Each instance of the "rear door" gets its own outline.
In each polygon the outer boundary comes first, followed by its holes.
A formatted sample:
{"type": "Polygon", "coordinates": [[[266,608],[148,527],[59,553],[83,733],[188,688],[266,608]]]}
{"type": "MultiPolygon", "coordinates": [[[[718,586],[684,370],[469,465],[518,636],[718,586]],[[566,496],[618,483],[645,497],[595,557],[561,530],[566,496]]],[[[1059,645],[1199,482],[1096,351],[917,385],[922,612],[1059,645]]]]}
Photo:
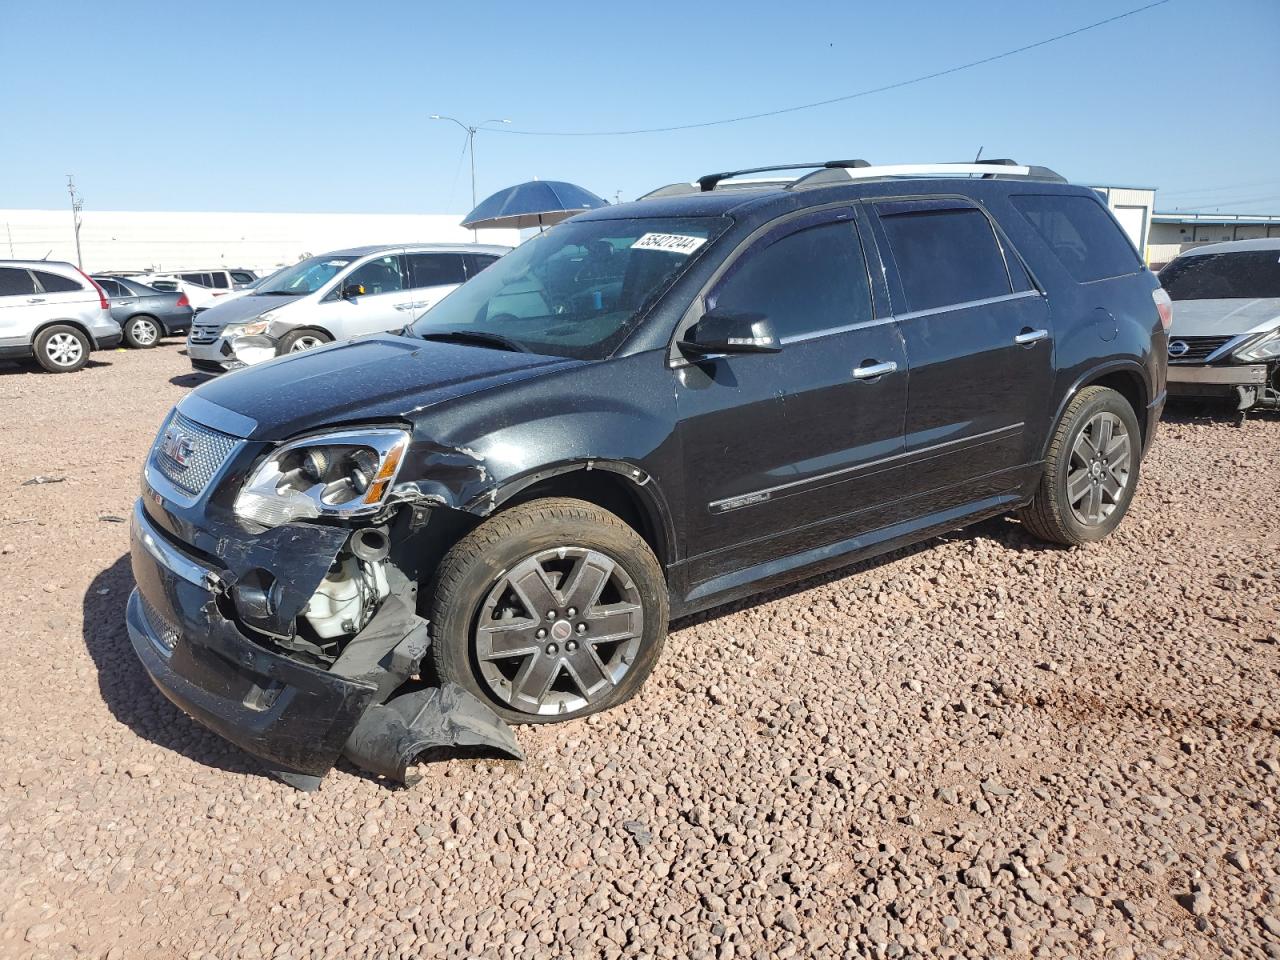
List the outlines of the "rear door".
{"type": "Polygon", "coordinates": [[[419,316],[466,280],[464,254],[445,252],[407,252],[406,257],[409,279],[413,293],[409,308],[411,315],[406,322],[419,316]]]}
{"type": "Polygon", "coordinates": [[[1039,458],[1038,447],[1050,409],[1054,379],[1054,340],[1047,300],[984,210],[968,199],[937,198],[869,202],[882,246],[894,305],[911,369],[910,396],[906,407],[905,452],[914,469],[904,478],[908,494],[929,499],[907,507],[915,515],[929,514],[1021,487],[1025,476],[1019,468],[1039,458]]]}
{"type": "Polygon", "coordinates": [[[44,299],[44,305],[51,308],[48,312],[51,317],[79,318],[88,322],[96,322],[102,315],[101,302],[97,290],[84,278],[74,278],[47,270],[33,269],[31,272],[35,279],[38,291],[37,296],[44,299]]]}
{"type": "Polygon", "coordinates": [[[901,452],[908,370],[897,324],[873,310],[871,279],[851,208],[837,208],[806,215],[766,231],[733,260],[705,297],[705,307],[765,315],[782,345],[780,353],[734,355],[677,364],[676,391],[688,508],[685,532],[690,582],[705,584],[700,592],[717,592],[733,572],[809,551],[882,525],[884,505],[897,494],[875,472],[901,452]]]}

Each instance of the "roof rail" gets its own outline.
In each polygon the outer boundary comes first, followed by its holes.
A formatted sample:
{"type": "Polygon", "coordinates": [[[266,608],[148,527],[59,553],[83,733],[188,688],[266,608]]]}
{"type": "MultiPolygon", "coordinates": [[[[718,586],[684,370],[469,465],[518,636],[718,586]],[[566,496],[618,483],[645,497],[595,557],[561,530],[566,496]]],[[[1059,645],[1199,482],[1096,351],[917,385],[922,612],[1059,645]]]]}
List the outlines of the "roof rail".
{"type": "Polygon", "coordinates": [[[791,189],[846,183],[851,180],[887,179],[902,177],[921,177],[979,176],[984,179],[997,179],[1016,178],[1066,183],[1066,179],[1051,169],[1041,166],[1021,165],[1010,159],[994,159],[971,162],[868,165],[852,169],[830,166],[798,179],[786,188],[791,189]]]}
{"type": "Polygon", "coordinates": [[[839,161],[841,160],[812,163],[799,163],[756,167],[705,175],[696,179],[702,193],[712,191],[721,181],[754,173],[821,168],[865,168],[871,166],[867,161],[859,159],[839,161]]]}

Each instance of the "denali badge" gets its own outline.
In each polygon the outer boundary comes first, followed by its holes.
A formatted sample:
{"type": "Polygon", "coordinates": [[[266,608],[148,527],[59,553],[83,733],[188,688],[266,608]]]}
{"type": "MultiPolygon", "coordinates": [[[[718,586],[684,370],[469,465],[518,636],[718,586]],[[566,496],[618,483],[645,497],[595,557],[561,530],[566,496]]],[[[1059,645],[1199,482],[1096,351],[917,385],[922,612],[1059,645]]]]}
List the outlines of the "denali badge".
{"type": "Polygon", "coordinates": [[[177,429],[172,427],[165,432],[161,442],[161,449],[164,454],[180,466],[187,467],[189,459],[195,448],[194,443],[177,429]]]}
{"type": "Polygon", "coordinates": [[[1186,342],[1181,340],[1176,340],[1169,343],[1168,348],[1168,355],[1175,358],[1180,357],[1187,353],[1190,348],[1186,342]]]}

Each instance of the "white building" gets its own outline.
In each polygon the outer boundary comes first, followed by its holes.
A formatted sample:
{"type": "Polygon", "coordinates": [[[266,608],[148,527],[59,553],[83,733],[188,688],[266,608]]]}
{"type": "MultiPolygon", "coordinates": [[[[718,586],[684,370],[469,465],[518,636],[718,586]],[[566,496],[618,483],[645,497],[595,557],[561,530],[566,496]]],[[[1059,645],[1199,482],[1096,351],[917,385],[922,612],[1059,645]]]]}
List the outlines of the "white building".
{"type": "Polygon", "coordinates": [[[1280,237],[1280,215],[1256,215],[1188,212],[1154,213],[1150,239],[1150,261],[1153,266],[1163,265],[1183,251],[1202,244],[1226,241],[1274,237],[1280,237]]]}
{"type": "MultiPolygon", "coordinates": [[[[82,215],[80,238],[82,261],[86,271],[169,271],[226,266],[268,271],[295,262],[306,255],[365,244],[477,241],[514,246],[520,242],[518,230],[481,230],[475,234],[460,227],[461,214],[238,213],[105,211],[85,210],[82,215]]],[[[71,210],[0,209],[0,258],[53,259],[77,262],[71,210]]]]}
{"type": "Polygon", "coordinates": [[[1149,259],[1148,246],[1156,193],[1155,188],[1139,187],[1096,186],[1092,188],[1101,195],[1145,261],[1149,259]]]}

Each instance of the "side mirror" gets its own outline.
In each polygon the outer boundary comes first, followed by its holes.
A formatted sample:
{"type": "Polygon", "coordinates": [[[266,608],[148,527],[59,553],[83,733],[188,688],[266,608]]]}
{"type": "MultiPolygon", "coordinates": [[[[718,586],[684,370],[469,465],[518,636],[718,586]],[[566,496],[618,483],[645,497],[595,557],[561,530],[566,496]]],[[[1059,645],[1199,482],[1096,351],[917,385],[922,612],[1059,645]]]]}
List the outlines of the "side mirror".
{"type": "Polygon", "coordinates": [[[361,296],[365,295],[365,287],[361,284],[348,284],[342,287],[341,294],[342,299],[351,300],[361,296]]]}
{"type": "Polygon", "coordinates": [[[677,344],[683,353],[701,357],[720,354],[775,353],[780,351],[781,346],[773,332],[767,319],[763,314],[725,311],[714,309],[702,316],[677,344]]]}

